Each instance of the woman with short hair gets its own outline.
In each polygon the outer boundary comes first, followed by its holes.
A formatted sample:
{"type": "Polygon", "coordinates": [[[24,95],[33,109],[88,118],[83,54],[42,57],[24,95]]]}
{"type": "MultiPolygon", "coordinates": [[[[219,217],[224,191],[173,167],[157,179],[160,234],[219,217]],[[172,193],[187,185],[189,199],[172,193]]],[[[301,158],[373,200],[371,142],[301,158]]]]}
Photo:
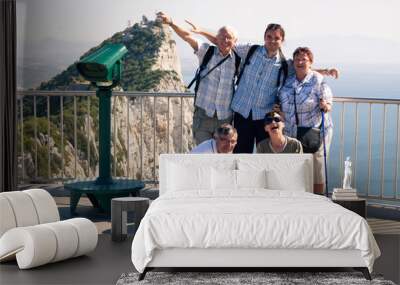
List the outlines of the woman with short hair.
{"type": "MultiPolygon", "coordinates": [[[[285,118],[285,134],[292,137],[297,137],[297,127],[305,127],[320,128],[320,138],[325,140],[327,154],[328,154],[332,138],[333,126],[331,117],[332,99],[332,94],[331,90],[325,82],[321,74],[311,69],[314,58],[312,51],[306,47],[298,47],[293,54],[293,62],[295,71],[295,75],[289,77],[284,85],[281,89],[278,95],[281,106],[281,110],[285,118]],[[322,114],[324,114],[324,130],[322,130],[322,114]],[[324,132],[325,138],[321,137],[324,132]]],[[[323,142],[319,148],[313,155],[314,159],[314,193],[319,194],[323,194],[324,190],[325,175],[324,170],[324,155],[323,142]]]]}

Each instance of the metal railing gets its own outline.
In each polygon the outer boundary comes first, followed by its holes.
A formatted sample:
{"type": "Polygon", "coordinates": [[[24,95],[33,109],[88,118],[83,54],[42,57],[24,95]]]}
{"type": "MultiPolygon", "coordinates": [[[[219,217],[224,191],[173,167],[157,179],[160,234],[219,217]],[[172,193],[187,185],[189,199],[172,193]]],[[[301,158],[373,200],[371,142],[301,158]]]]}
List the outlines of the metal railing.
{"type": "MultiPolygon", "coordinates": [[[[334,138],[332,142],[329,161],[330,191],[334,187],[340,187],[341,183],[345,156],[350,155],[353,161],[354,184],[363,197],[400,202],[399,180],[400,130],[400,100],[335,97],[332,116],[334,121],[334,138]]],[[[91,164],[94,160],[91,145],[98,143],[90,137],[91,119],[98,120],[90,116],[94,104],[95,92],[89,91],[20,91],[18,94],[19,114],[18,118],[19,136],[18,135],[20,173],[19,182],[39,179],[38,151],[38,119],[46,118],[47,126],[45,142],[47,138],[47,177],[40,177],[41,180],[50,181],[72,179],[77,179],[77,167],[81,160],[86,160],[86,174],[93,176],[91,169],[91,164]],[[72,144],[75,150],[74,155],[74,177],[66,177],[65,172],[66,159],[63,150],[61,154],[61,175],[56,177],[52,173],[53,150],[50,141],[52,137],[52,131],[59,134],[61,150],[65,148],[65,132],[66,128],[64,109],[66,105],[64,101],[69,98],[68,105],[72,108],[73,124],[73,140],[66,143],[72,144]],[[34,147],[30,146],[34,171],[30,178],[26,176],[25,156],[28,148],[23,144],[27,139],[24,126],[29,122],[31,128],[33,123],[33,133],[34,147]],[[78,117],[84,115],[87,120],[86,159],[79,159],[78,130],[78,117]],[[81,107],[86,99],[86,114],[78,114],[78,102],[81,107]],[[51,101],[59,98],[58,110],[51,110],[51,101]],[[37,111],[39,98],[45,98],[41,103],[42,114],[38,115],[37,111]],[[51,117],[57,118],[57,132],[52,126],[51,117]],[[28,101],[29,105],[25,105],[24,101],[28,101]],[[27,113],[26,108],[33,111],[27,113]],[[52,117],[51,112],[56,113],[52,117]]],[[[136,92],[113,92],[113,100],[119,97],[126,97],[126,130],[117,130],[116,120],[112,120],[113,138],[114,147],[118,131],[124,132],[126,137],[126,174],[135,178],[157,182],[157,160],[158,156],[157,143],[159,136],[157,129],[157,114],[165,117],[166,123],[166,145],[165,152],[182,152],[190,148],[189,144],[184,145],[184,118],[185,112],[192,112],[193,93],[158,93],[136,92]],[[132,136],[129,125],[137,124],[140,131],[139,145],[140,175],[136,178],[132,171],[131,148],[132,136]],[[148,143],[144,140],[145,124],[151,123],[145,119],[145,100],[153,100],[147,105],[152,107],[152,149],[151,154],[146,153],[144,145],[148,143]],[[171,100],[179,101],[180,119],[180,126],[171,126],[171,100]],[[143,177],[146,164],[144,160],[145,154],[152,158],[151,172],[153,177],[143,177]],[[179,144],[174,140],[171,150],[170,133],[178,128],[180,136],[179,144]],[[133,103],[136,107],[137,111],[140,115],[138,121],[134,122],[130,121],[133,103]],[[156,107],[159,100],[167,105],[164,113],[156,107]]],[[[117,148],[113,147],[113,175],[117,176],[117,148]]],[[[113,119],[115,110],[113,107],[113,119]]]]}
{"type": "MultiPolygon", "coordinates": [[[[92,118],[88,115],[92,113],[92,102],[96,97],[95,91],[19,91],[17,94],[19,111],[18,118],[18,137],[20,169],[19,181],[22,183],[28,180],[33,181],[50,182],[74,179],[77,179],[77,166],[82,160],[86,160],[86,167],[85,171],[87,174],[91,173],[91,162],[92,158],[91,149],[91,144],[97,142],[92,142],[90,134],[91,124],[91,119],[96,122],[97,118],[92,118]],[[57,131],[60,135],[60,149],[64,150],[64,137],[65,133],[64,118],[64,99],[72,99],[73,119],[73,139],[71,143],[75,149],[74,156],[74,173],[73,177],[64,177],[65,167],[64,151],[61,152],[61,176],[55,176],[52,172],[52,151],[50,141],[46,141],[47,145],[47,171],[46,176],[38,175],[38,117],[46,119],[47,128],[45,133],[46,139],[50,140],[54,129],[51,122],[54,112],[59,121],[57,131]],[[33,122],[33,133],[34,149],[32,158],[34,171],[33,175],[29,177],[26,176],[25,157],[26,152],[25,141],[25,123],[28,118],[33,122]],[[79,153],[78,132],[80,126],[78,126],[78,105],[86,105],[86,125],[87,129],[86,134],[86,158],[82,159],[78,157],[79,153]],[[45,114],[41,116],[37,115],[38,98],[45,98],[41,103],[45,114]],[[30,114],[26,114],[27,104],[23,102],[29,100],[30,97],[32,99],[28,103],[33,105],[33,112],[30,114]],[[52,109],[50,101],[55,99],[59,100],[57,111],[52,109]]],[[[139,146],[140,176],[135,178],[143,179],[147,182],[157,182],[157,169],[156,160],[157,145],[156,141],[157,135],[156,126],[157,102],[166,99],[167,111],[165,112],[167,124],[167,138],[169,139],[171,128],[170,118],[171,100],[176,99],[179,101],[180,108],[180,122],[179,129],[180,139],[178,139],[179,145],[174,147],[176,152],[182,152],[189,147],[183,145],[184,130],[183,126],[185,107],[184,99],[191,101],[188,106],[193,105],[193,94],[189,93],[159,93],[137,92],[119,92],[113,91],[113,106],[117,97],[126,97],[128,102],[133,99],[140,113],[139,124],[140,135],[139,146]],[[152,99],[153,128],[152,133],[153,148],[152,157],[152,178],[143,176],[145,166],[144,159],[145,154],[144,147],[145,142],[144,137],[145,109],[144,104],[146,99],[152,99]]],[[[132,104],[126,104],[126,146],[127,150],[126,161],[127,166],[126,173],[130,173],[131,158],[130,141],[131,135],[129,129],[129,120],[132,104]]],[[[115,145],[117,136],[116,120],[112,119],[112,144],[115,145]]],[[[116,147],[112,150],[113,162],[113,175],[117,176],[116,147]]],[[[171,152],[171,142],[167,140],[166,147],[166,152],[171,152]]],[[[114,118],[115,107],[112,107],[112,118],[114,118]]]]}
{"type": "MultiPolygon", "coordinates": [[[[348,154],[352,154],[353,166],[354,184],[358,190],[363,189],[360,194],[368,198],[381,200],[396,201],[400,201],[399,184],[399,169],[400,121],[400,100],[396,99],[354,98],[338,97],[334,99],[333,113],[336,114],[336,121],[334,117],[336,136],[336,143],[332,142],[329,164],[329,171],[337,169],[340,174],[342,174],[346,149],[348,154]],[[334,163],[336,161],[332,157],[332,150],[336,149],[335,153],[338,154],[338,165],[334,163]],[[367,153],[363,152],[363,147],[367,147],[367,153]],[[347,138],[346,134],[351,134],[347,138]]],[[[340,185],[337,181],[333,180],[334,184],[329,187],[331,189],[340,185]]],[[[343,175],[339,177],[342,179],[343,175]]]]}

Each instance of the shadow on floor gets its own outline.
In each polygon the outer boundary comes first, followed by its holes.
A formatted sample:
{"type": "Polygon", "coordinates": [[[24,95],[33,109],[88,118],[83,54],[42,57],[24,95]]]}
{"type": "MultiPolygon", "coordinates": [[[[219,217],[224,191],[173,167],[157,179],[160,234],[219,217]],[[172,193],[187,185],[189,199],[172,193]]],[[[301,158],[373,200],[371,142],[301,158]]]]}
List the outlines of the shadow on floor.
{"type": "Polygon", "coordinates": [[[134,271],[130,256],[132,237],[123,242],[117,243],[111,241],[111,235],[107,234],[101,234],[96,249],[88,255],[79,257],[26,270],[19,270],[16,261],[4,263],[0,265],[0,280],[2,285],[17,284],[30,284],[34,285],[38,284],[115,284],[122,273],[130,272],[134,271]]]}

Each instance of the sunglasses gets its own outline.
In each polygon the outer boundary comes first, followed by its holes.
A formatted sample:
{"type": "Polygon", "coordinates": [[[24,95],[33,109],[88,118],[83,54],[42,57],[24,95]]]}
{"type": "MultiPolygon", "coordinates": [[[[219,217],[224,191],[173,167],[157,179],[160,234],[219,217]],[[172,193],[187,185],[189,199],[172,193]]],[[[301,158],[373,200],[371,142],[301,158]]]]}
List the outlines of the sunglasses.
{"type": "Polygon", "coordinates": [[[265,119],[265,124],[267,124],[267,125],[272,123],[273,122],[278,123],[282,121],[279,117],[275,117],[271,118],[269,117],[265,119]]]}

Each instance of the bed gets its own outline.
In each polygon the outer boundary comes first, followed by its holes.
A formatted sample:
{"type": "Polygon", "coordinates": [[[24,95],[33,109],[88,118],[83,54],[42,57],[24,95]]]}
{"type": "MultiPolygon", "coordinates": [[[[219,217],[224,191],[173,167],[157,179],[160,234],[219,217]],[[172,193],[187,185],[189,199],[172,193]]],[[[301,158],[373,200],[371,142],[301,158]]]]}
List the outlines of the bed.
{"type": "Polygon", "coordinates": [[[147,271],[160,267],[235,267],[239,268],[268,267],[349,267],[361,270],[366,278],[370,279],[374,261],[381,253],[365,219],[322,196],[312,194],[312,155],[272,154],[257,154],[217,155],[163,154],[160,158],[160,197],[151,204],[137,231],[132,244],[132,261],[135,267],[141,274],[139,279],[143,279],[147,271]]]}

